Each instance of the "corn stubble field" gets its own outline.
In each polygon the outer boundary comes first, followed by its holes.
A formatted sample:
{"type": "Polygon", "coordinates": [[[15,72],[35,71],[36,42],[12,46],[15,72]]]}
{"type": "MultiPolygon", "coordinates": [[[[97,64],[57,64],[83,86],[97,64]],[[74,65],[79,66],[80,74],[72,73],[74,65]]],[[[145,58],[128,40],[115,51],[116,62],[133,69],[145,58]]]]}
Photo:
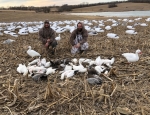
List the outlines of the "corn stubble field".
{"type": "MultiPolygon", "coordinates": [[[[61,40],[59,42],[55,56],[49,56],[43,53],[42,57],[46,57],[47,60],[51,60],[67,58],[90,58],[94,59],[98,56],[105,58],[115,57],[115,61],[111,70],[106,77],[101,74],[100,77],[102,77],[103,81],[102,85],[91,85],[86,82],[87,74],[78,74],[72,79],[60,80],[60,75],[57,73],[48,77],[48,81],[42,81],[37,83],[30,78],[17,73],[16,69],[20,63],[27,64],[34,59],[28,56],[26,52],[29,45],[35,50],[42,54],[40,42],[38,38],[38,34],[30,34],[26,36],[19,36],[18,38],[14,38],[8,35],[0,36],[0,43],[9,38],[17,40],[11,44],[1,44],[0,52],[1,56],[0,61],[1,66],[0,67],[1,72],[0,79],[0,111],[1,115],[70,115],[114,115],[118,115],[123,113],[130,115],[148,115],[150,112],[150,59],[149,55],[150,53],[150,26],[144,27],[136,26],[137,35],[129,35],[125,34],[126,26],[117,26],[110,30],[103,33],[99,33],[97,36],[88,38],[88,42],[90,46],[89,50],[82,54],[78,54],[74,56],[70,54],[70,46],[68,42],[70,36],[70,32],[66,32],[61,35],[61,40]],[[127,52],[135,52],[138,48],[142,51],[142,55],[140,56],[140,60],[132,65],[125,64],[127,62],[121,54],[127,52]],[[113,32],[119,35],[120,39],[114,40],[106,37],[107,32],[113,32]]],[[[85,20],[83,19],[92,20],[93,18],[96,20],[105,20],[108,18],[94,17],[89,17],[67,16],[62,15],[58,14],[39,14],[33,13],[35,16],[31,16],[32,13],[24,13],[24,15],[19,12],[18,15],[13,18],[13,13],[15,16],[16,12],[0,12],[3,13],[2,17],[0,20],[0,22],[5,22],[20,21],[29,21],[42,20],[49,19],[50,21],[59,20],[66,20],[68,18],[68,20],[74,19],[85,20]]],[[[144,17],[140,22],[145,22],[144,17]]],[[[130,19],[134,19],[132,16],[130,19]]],[[[109,22],[106,23],[109,25],[109,22]]],[[[130,23],[131,25],[134,23],[130,23]]],[[[149,21],[148,24],[150,25],[149,21]]]]}

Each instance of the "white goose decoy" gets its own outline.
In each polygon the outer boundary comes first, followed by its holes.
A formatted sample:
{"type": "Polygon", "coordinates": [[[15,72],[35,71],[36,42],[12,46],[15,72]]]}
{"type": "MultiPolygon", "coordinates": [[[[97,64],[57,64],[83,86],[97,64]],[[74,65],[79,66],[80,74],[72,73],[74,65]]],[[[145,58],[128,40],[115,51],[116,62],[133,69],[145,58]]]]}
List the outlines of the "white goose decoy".
{"type": "Polygon", "coordinates": [[[61,40],[60,33],[55,39],[55,40],[60,41],[61,40]]]}
{"type": "Polygon", "coordinates": [[[63,33],[68,30],[65,28],[60,28],[56,30],[56,33],[61,34],[59,33],[63,33]]]}
{"type": "Polygon", "coordinates": [[[23,74],[25,77],[28,73],[28,70],[26,66],[25,67],[25,63],[22,67],[23,74]]]}
{"type": "Polygon", "coordinates": [[[102,61],[100,57],[101,56],[98,56],[95,61],[95,63],[97,66],[101,66],[102,65],[102,61]]]}
{"type": "Polygon", "coordinates": [[[145,19],[147,22],[149,22],[150,20],[150,18],[145,19]]]}
{"type": "Polygon", "coordinates": [[[55,73],[56,69],[52,69],[52,67],[49,67],[46,71],[46,75],[53,74],[55,73]]]}
{"type": "Polygon", "coordinates": [[[91,59],[86,59],[82,62],[89,63],[93,60],[91,59]]]}
{"type": "Polygon", "coordinates": [[[134,26],[136,26],[140,25],[140,23],[135,23],[134,26]]]}
{"type": "Polygon", "coordinates": [[[141,54],[141,50],[138,49],[138,51],[137,49],[135,53],[123,53],[122,56],[126,58],[129,63],[135,62],[139,60],[139,55],[137,54],[141,54]]]}
{"type": "Polygon", "coordinates": [[[23,35],[27,35],[29,34],[25,31],[19,31],[18,34],[23,35]]]}
{"type": "Polygon", "coordinates": [[[41,59],[41,65],[45,66],[46,64],[46,58],[42,58],[44,59],[41,59]]]}
{"type": "Polygon", "coordinates": [[[130,23],[135,21],[133,20],[130,19],[130,20],[127,21],[130,22],[130,23]]]}
{"type": "Polygon", "coordinates": [[[101,32],[100,33],[105,31],[101,28],[95,28],[96,33],[97,32],[101,32]]]}
{"type": "Polygon", "coordinates": [[[10,35],[14,37],[18,37],[19,36],[15,33],[11,32],[10,35]]]}
{"type": "Polygon", "coordinates": [[[110,59],[112,60],[106,59],[102,59],[102,63],[105,64],[110,68],[111,68],[113,63],[114,63],[115,59],[115,58],[110,59]]]}
{"type": "Polygon", "coordinates": [[[72,70],[72,66],[68,65],[66,65],[64,69],[64,71],[72,70]]]}
{"type": "Polygon", "coordinates": [[[10,34],[12,32],[7,30],[3,32],[5,33],[3,34],[10,34]]]}
{"type": "Polygon", "coordinates": [[[89,66],[91,66],[97,63],[93,60],[92,59],[89,63],[89,66]]]}
{"type": "Polygon", "coordinates": [[[26,66],[21,64],[19,64],[19,66],[17,68],[17,72],[19,73],[23,73],[24,77],[25,76],[28,74],[28,70],[26,66]]]}
{"type": "Polygon", "coordinates": [[[85,29],[89,32],[91,29],[91,27],[87,26],[85,26],[85,29]]]}
{"type": "Polygon", "coordinates": [[[61,74],[61,78],[59,79],[63,80],[65,77],[69,78],[74,76],[78,71],[76,70],[69,70],[65,71],[65,72],[61,74]]]}
{"type": "Polygon", "coordinates": [[[132,30],[136,29],[132,26],[128,26],[126,27],[131,30],[134,29],[132,30]]]}
{"type": "Polygon", "coordinates": [[[41,56],[39,53],[34,50],[31,49],[31,46],[27,47],[30,49],[27,50],[27,54],[32,57],[32,58],[37,56],[41,56]]]}
{"type": "Polygon", "coordinates": [[[28,69],[30,74],[28,75],[31,76],[33,72],[38,73],[45,73],[46,72],[46,68],[43,66],[39,67],[35,65],[31,65],[33,66],[28,66],[27,69],[28,69]]]}
{"type": "Polygon", "coordinates": [[[78,61],[77,58],[73,58],[72,61],[74,64],[77,64],[78,61]]]}
{"type": "Polygon", "coordinates": [[[118,26],[118,23],[114,23],[110,26],[114,27],[118,26]]]}
{"type": "Polygon", "coordinates": [[[110,26],[106,26],[105,29],[107,30],[111,30],[113,28],[110,26]]]}
{"type": "Polygon", "coordinates": [[[102,27],[106,26],[102,23],[99,24],[100,28],[102,25],[102,27]]]}
{"type": "Polygon", "coordinates": [[[39,63],[37,62],[41,60],[40,59],[36,59],[34,60],[27,65],[33,65],[39,63]]]}
{"type": "Polygon", "coordinates": [[[105,64],[113,65],[111,64],[113,64],[115,60],[114,56],[111,60],[107,59],[102,59],[102,63],[105,64]]]}
{"type": "Polygon", "coordinates": [[[72,66],[70,65],[65,65],[65,66],[64,70],[59,72],[59,74],[60,74],[66,71],[71,70],[72,70],[72,66]]]}
{"type": "Polygon", "coordinates": [[[79,65],[78,66],[71,64],[73,63],[69,63],[73,68],[74,70],[78,70],[80,72],[86,72],[88,70],[86,69],[85,69],[81,62],[82,61],[79,61],[79,65]]]}
{"type": "Polygon", "coordinates": [[[119,36],[117,34],[111,33],[107,33],[107,36],[108,38],[119,39],[119,36]]]}
{"type": "Polygon", "coordinates": [[[101,72],[102,72],[106,69],[102,66],[95,66],[95,70],[99,73],[97,74],[101,74],[101,72]]]}
{"type": "Polygon", "coordinates": [[[126,32],[124,33],[131,34],[136,34],[138,33],[134,30],[126,30],[126,32]]]}
{"type": "Polygon", "coordinates": [[[144,27],[149,25],[145,23],[142,23],[139,25],[144,27]]]}
{"type": "Polygon", "coordinates": [[[84,58],[80,58],[79,61],[81,63],[86,59],[84,58]]]}
{"type": "Polygon", "coordinates": [[[50,67],[51,63],[50,62],[46,62],[45,67],[46,68],[50,67]]]}
{"type": "Polygon", "coordinates": [[[90,36],[95,36],[99,34],[95,31],[91,31],[87,34],[90,36]]]}
{"type": "Polygon", "coordinates": [[[17,66],[17,71],[18,73],[22,73],[22,64],[19,64],[18,68],[17,66]]]}

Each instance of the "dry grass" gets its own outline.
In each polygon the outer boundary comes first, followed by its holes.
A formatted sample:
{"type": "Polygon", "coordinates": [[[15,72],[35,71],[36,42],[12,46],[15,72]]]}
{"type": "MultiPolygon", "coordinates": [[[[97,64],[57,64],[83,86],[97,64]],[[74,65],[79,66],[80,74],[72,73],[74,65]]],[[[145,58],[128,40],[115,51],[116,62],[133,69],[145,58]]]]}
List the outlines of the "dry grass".
{"type": "MultiPolygon", "coordinates": [[[[73,79],[68,79],[62,82],[58,73],[49,76],[49,82],[43,81],[39,83],[35,83],[31,78],[24,77],[16,72],[16,69],[19,63],[23,63],[27,65],[32,59],[26,54],[27,46],[31,45],[35,50],[41,53],[41,45],[38,39],[38,34],[31,34],[27,36],[19,36],[18,38],[14,38],[10,36],[6,36],[1,37],[0,41],[1,43],[8,38],[11,38],[17,41],[10,45],[0,45],[0,52],[1,56],[0,61],[1,72],[0,81],[0,113],[3,115],[9,114],[7,115],[54,115],[80,115],[119,115],[118,111],[124,111],[133,115],[148,115],[150,112],[150,72],[149,64],[150,58],[149,56],[150,52],[150,38],[149,40],[150,32],[150,27],[143,27],[137,26],[136,29],[139,35],[125,35],[126,28],[122,26],[118,26],[107,32],[113,32],[114,32],[120,36],[119,40],[113,41],[106,37],[107,31],[106,33],[102,33],[97,36],[93,38],[89,37],[88,41],[91,49],[81,55],[74,56],[78,58],[82,57],[95,59],[99,54],[102,58],[115,57],[115,62],[113,66],[116,70],[111,73],[107,76],[113,80],[106,79],[106,77],[102,76],[104,82],[102,86],[90,86],[85,82],[86,74],[79,74],[73,79]],[[128,51],[133,52],[138,48],[142,50],[142,55],[140,59],[136,64],[136,66],[131,65],[127,66],[127,65],[121,62],[125,61],[121,54],[128,51]],[[129,110],[123,108],[126,106],[129,110]]],[[[63,35],[61,35],[62,39],[58,46],[56,55],[48,57],[45,53],[41,56],[46,58],[48,60],[52,59],[65,58],[71,58],[75,57],[70,54],[69,44],[67,45],[70,34],[71,33],[67,32],[63,35]]],[[[22,20],[23,14],[21,14],[16,17],[18,22],[20,17],[20,21],[22,20]]],[[[45,19],[50,14],[45,14],[45,17],[41,17],[39,20],[45,19]]],[[[67,16],[63,19],[60,17],[55,19],[56,20],[66,20],[67,16]]],[[[30,19],[32,20],[26,18],[27,21],[33,21],[34,17],[30,19]]],[[[44,14],[35,14],[38,15],[44,16],[44,14]]],[[[71,16],[68,16],[68,19],[71,19],[71,16]]],[[[142,22],[146,22],[143,19],[142,22]]],[[[51,17],[54,21],[54,18],[51,17]]]]}
{"type": "Polygon", "coordinates": [[[65,20],[70,20],[74,19],[75,20],[88,19],[90,20],[94,18],[95,19],[100,19],[100,17],[92,16],[93,17],[89,16],[78,16],[68,15],[64,15],[60,13],[40,13],[30,12],[16,11],[18,12],[14,11],[16,12],[12,11],[4,11],[0,12],[0,17],[1,15],[0,22],[11,22],[26,21],[44,21],[45,19],[49,19],[51,21],[55,21],[60,20],[64,21],[65,20]]]}
{"type": "Polygon", "coordinates": [[[108,5],[103,5],[89,7],[81,8],[72,9],[74,10],[71,12],[114,12],[129,11],[141,11],[150,10],[150,4],[148,3],[120,3],[116,5],[119,7],[109,8],[108,9],[108,5]]]}

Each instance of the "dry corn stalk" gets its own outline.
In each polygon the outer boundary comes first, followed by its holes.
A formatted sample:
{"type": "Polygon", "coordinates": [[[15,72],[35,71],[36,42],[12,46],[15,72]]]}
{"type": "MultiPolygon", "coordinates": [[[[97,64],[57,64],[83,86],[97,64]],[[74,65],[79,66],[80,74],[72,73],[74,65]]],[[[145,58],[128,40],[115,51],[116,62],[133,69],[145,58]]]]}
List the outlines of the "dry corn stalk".
{"type": "Polygon", "coordinates": [[[51,89],[50,82],[48,82],[46,87],[46,91],[45,94],[44,99],[48,99],[53,98],[53,95],[51,89]]]}

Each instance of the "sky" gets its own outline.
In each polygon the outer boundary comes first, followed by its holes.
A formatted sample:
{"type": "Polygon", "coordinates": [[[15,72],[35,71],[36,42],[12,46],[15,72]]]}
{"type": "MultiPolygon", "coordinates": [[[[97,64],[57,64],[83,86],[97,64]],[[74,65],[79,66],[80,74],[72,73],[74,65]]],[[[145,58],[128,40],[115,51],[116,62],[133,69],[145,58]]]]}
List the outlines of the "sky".
{"type": "Polygon", "coordinates": [[[20,5],[29,6],[40,6],[38,7],[43,6],[54,6],[52,5],[60,6],[64,4],[72,5],[77,4],[84,3],[82,2],[93,3],[105,2],[120,1],[126,1],[124,0],[0,0],[0,7],[4,7],[15,6],[22,6],[20,5]]]}

